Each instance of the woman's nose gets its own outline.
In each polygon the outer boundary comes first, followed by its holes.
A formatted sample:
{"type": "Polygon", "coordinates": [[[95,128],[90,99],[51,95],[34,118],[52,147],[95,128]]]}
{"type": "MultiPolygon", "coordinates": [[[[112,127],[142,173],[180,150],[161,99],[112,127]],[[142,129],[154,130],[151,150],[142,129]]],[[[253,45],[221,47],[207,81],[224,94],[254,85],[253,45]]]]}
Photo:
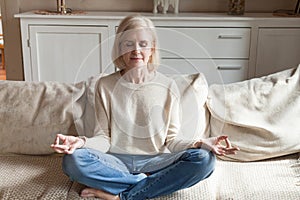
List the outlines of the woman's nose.
{"type": "Polygon", "coordinates": [[[141,48],[138,42],[136,42],[133,47],[133,50],[136,51],[140,51],[141,48]]]}

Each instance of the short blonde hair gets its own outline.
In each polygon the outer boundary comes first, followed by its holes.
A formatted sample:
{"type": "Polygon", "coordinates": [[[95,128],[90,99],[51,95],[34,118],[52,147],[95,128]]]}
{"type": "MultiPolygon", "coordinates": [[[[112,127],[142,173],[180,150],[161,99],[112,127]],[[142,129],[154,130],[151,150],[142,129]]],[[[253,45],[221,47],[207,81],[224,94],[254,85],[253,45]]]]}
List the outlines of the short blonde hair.
{"type": "Polygon", "coordinates": [[[112,52],[112,59],[114,64],[117,68],[122,69],[126,67],[122,57],[121,48],[122,37],[125,32],[130,30],[139,29],[144,29],[150,32],[150,33],[152,37],[152,49],[153,49],[151,57],[148,64],[151,69],[155,69],[159,66],[160,62],[158,48],[158,41],[156,31],[152,21],[149,19],[143,16],[139,15],[130,15],[125,18],[121,21],[117,30],[112,52]]]}

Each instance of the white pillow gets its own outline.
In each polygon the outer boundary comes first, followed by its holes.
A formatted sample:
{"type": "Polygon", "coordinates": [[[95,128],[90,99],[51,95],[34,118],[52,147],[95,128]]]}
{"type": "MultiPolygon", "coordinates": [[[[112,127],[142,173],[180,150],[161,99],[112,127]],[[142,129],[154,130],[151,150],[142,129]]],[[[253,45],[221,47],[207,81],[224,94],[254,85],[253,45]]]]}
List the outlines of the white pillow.
{"type": "Polygon", "coordinates": [[[217,136],[221,134],[227,134],[233,145],[237,146],[242,150],[236,155],[228,155],[227,158],[242,161],[252,161],[264,159],[300,152],[300,66],[296,69],[292,69],[273,74],[263,77],[226,85],[213,85],[209,88],[208,103],[208,107],[211,113],[211,136],[217,136]]]}

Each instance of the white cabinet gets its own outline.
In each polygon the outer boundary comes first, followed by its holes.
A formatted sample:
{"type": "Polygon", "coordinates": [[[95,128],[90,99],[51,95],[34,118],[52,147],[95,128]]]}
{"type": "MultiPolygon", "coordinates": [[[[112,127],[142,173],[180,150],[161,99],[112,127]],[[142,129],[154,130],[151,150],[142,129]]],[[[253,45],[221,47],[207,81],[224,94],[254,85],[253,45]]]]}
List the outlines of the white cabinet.
{"type": "MultiPolygon", "coordinates": [[[[277,17],[269,13],[246,13],[241,16],[231,16],[224,13],[183,13],[166,15],[149,13],[140,13],[152,20],[157,29],[162,64],[158,70],[167,74],[187,74],[203,72],[209,84],[216,83],[230,83],[264,75],[288,68],[297,66],[300,62],[300,19],[293,17],[277,17]]],[[[111,54],[116,28],[124,17],[135,13],[119,12],[86,12],[81,15],[38,15],[33,11],[16,15],[20,20],[22,39],[22,47],[25,81],[49,81],[74,82],[85,80],[89,77],[103,72],[110,73],[115,70],[111,58],[111,54]]]]}
{"type": "Polygon", "coordinates": [[[296,67],[300,62],[300,28],[259,28],[259,35],[257,49],[256,72],[256,76],[258,77],[266,75],[290,68],[296,67]]]}
{"type": "Polygon", "coordinates": [[[159,70],[161,72],[170,74],[195,73],[202,72],[206,77],[209,84],[218,83],[229,83],[247,79],[248,75],[248,64],[250,45],[250,28],[231,28],[215,27],[209,28],[174,27],[170,28],[161,28],[157,29],[162,60],[162,65],[159,70]]]}
{"type": "Polygon", "coordinates": [[[69,83],[82,81],[93,75],[98,74],[102,71],[102,60],[104,55],[103,52],[107,51],[103,42],[108,36],[108,32],[107,27],[77,26],[56,26],[34,25],[29,25],[29,43],[31,59],[31,64],[30,69],[26,69],[26,79],[30,79],[34,81],[54,81],[69,82],[69,83]]]}

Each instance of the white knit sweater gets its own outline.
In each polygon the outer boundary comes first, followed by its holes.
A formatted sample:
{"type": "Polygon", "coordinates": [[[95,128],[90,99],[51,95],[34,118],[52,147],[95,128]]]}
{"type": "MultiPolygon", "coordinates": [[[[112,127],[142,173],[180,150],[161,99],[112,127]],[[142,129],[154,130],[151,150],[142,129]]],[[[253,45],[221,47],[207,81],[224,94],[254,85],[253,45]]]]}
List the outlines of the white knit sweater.
{"type": "Polygon", "coordinates": [[[152,80],[139,84],[134,84],[123,79],[119,71],[100,79],[96,88],[95,110],[96,116],[96,125],[94,137],[86,139],[86,147],[97,149],[103,152],[109,151],[114,153],[133,154],[146,155],[162,153],[168,151],[174,152],[186,149],[192,147],[194,141],[183,141],[175,138],[180,128],[179,111],[179,102],[180,98],[176,84],[173,80],[157,72],[152,80]]]}

